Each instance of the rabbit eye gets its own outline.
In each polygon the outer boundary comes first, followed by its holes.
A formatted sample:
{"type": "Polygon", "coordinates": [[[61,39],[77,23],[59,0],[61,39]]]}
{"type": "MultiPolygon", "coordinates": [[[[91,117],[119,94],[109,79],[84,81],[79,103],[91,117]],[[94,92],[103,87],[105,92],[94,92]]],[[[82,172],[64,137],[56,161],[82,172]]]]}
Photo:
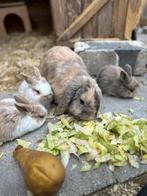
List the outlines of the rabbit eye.
{"type": "Polygon", "coordinates": [[[81,98],[80,100],[80,104],[83,105],[84,105],[84,102],[81,98]]]}
{"type": "Polygon", "coordinates": [[[134,92],[134,89],[130,89],[130,92],[134,92]]]}
{"type": "Polygon", "coordinates": [[[39,118],[41,118],[41,119],[45,117],[42,115],[40,115],[39,118]]]}
{"type": "Polygon", "coordinates": [[[35,89],[35,92],[38,94],[40,94],[40,91],[35,89]]]}

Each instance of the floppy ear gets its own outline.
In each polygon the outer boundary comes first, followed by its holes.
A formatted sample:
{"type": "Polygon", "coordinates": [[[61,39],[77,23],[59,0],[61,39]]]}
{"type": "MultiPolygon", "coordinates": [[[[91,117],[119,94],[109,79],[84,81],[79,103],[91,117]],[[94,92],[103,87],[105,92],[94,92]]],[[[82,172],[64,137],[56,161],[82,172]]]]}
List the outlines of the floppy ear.
{"type": "Polygon", "coordinates": [[[129,82],[129,77],[127,73],[128,72],[122,71],[120,73],[120,80],[125,83],[129,82]]]}
{"type": "Polygon", "coordinates": [[[129,74],[127,75],[132,76],[132,67],[128,64],[127,63],[124,67],[124,70],[129,74]]]}
{"type": "Polygon", "coordinates": [[[79,85],[69,85],[65,91],[64,93],[59,99],[57,110],[58,115],[59,114],[62,114],[66,112],[68,109],[69,104],[70,104],[75,96],[76,92],[80,89],[79,85]]]}
{"type": "Polygon", "coordinates": [[[25,80],[30,84],[34,84],[34,80],[33,77],[29,76],[25,75],[27,74],[21,73],[21,75],[24,79],[25,80]]]}
{"type": "Polygon", "coordinates": [[[26,113],[27,112],[31,112],[32,110],[30,106],[28,105],[23,104],[19,103],[16,102],[15,105],[17,109],[21,112],[26,113]]]}
{"type": "Polygon", "coordinates": [[[24,97],[20,95],[15,95],[14,98],[17,103],[29,104],[29,101],[24,97]]]}
{"type": "Polygon", "coordinates": [[[39,69],[36,67],[34,67],[34,74],[37,79],[40,79],[41,77],[41,75],[39,69]]]}

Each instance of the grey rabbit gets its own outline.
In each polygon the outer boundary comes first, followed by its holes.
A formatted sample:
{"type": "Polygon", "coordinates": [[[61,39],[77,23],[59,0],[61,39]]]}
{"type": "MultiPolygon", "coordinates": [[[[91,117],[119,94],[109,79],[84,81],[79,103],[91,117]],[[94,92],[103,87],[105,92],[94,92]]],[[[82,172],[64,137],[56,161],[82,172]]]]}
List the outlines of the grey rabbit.
{"type": "Polygon", "coordinates": [[[51,85],[54,95],[54,100],[58,106],[58,114],[69,113],[78,119],[82,119],[86,120],[95,118],[99,109],[101,100],[101,91],[95,80],[88,74],[86,67],[81,57],[77,54],[67,47],[61,46],[55,46],[47,51],[41,62],[39,67],[41,73],[48,81],[51,85]]]}
{"type": "Polygon", "coordinates": [[[133,98],[136,94],[137,89],[139,85],[139,83],[136,79],[136,78],[132,76],[132,69],[130,65],[128,64],[126,64],[123,70],[121,67],[112,65],[107,65],[101,68],[97,76],[97,82],[101,89],[104,94],[118,97],[127,98],[133,98]]]}

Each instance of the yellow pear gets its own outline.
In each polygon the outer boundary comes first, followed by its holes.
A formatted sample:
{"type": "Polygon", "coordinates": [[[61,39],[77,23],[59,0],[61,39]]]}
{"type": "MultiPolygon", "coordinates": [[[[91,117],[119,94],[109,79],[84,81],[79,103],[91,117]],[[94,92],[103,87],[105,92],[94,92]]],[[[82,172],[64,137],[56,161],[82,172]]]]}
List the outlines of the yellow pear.
{"type": "Polygon", "coordinates": [[[18,146],[13,153],[14,158],[19,162],[19,164],[23,171],[26,184],[27,184],[29,190],[36,196],[50,196],[57,192],[60,188],[64,180],[65,174],[64,166],[62,164],[60,160],[59,160],[54,156],[46,152],[43,152],[22,147],[23,146],[18,146]]]}

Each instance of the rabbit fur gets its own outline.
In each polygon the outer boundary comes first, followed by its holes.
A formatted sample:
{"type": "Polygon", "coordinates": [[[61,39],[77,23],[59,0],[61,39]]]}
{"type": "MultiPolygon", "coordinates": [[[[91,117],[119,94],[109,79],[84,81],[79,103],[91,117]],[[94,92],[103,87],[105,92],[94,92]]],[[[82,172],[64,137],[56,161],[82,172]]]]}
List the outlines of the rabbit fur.
{"type": "Polygon", "coordinates": [[[79,119],[83,119],[86,120],[95,118],[99,109],[100,105],[101,95],[101,91],[95,80],[88,74],[87,69],[81,57],[77,54],[67,47],[63,46],[54,46],[53,48],[49,49],[43,58],[39,66],[40,72],[47,80],[51,85],[53,90],[54,96],[54,101],[58,106],[58,110],[59,114],[68,113],[79,119]]]}
{"type": "Polygon", "coordinates": [[[47,115],[47,110],[42,105],[38,103],[34,103],[30,102],[25,98],[19,95],[18,95],[14,97],[16,98],[15,99],[11,98],[7,98],[0,101],[0,142],[4,142],[12,140],[21,136],[38,128],[42,126],[46,119],[47,115]]]}
{"type": "Polygon", "coordinates": [[[137,88],[139,85],[139,84],[135,77],[132,76],[132,69],[130,65],[126,64],[123,70],[121,67],[112,65],[107,65],[100,69],[100,70],[97,76],[97,82],[100,87],[102,91],[102,93],[113,96],[125,98],[133,98],[136,94],[137,88]]]}
{"type": "Polygon", "coordinates": [[[44,105],[49,107],[52,101],[53,95],[53,93],[50,85],[44,77],[42,77],[38,69],[39,68],[34,68],[34,72],[32,76],[29,76],[23,73],[21,74],[24,79],[21,83],[18,88],[18,94],[20,94],[27,98],[27,99],[31,100],[35,102],[38,102],[44,105]]]}

